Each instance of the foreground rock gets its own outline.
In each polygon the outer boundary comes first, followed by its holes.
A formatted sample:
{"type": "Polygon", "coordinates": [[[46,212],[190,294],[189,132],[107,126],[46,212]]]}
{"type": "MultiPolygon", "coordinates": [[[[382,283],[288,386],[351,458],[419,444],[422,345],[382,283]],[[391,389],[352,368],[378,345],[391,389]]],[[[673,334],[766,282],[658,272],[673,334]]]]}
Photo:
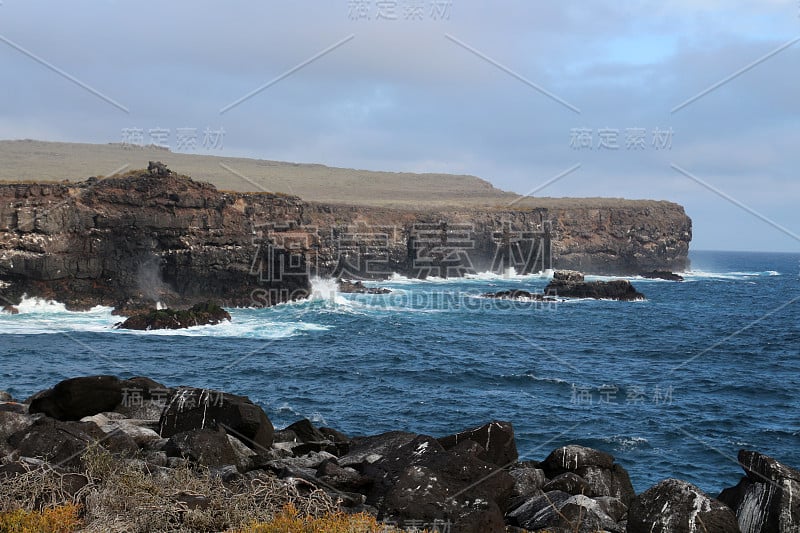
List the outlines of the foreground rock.
{"type": "Polygon", "coordinates": [[[772,458],[753,451],[740,450],[738,459],[746,474],[736,486],[725,490],[719,495],[719,499],[735,511],[741,531],[745,533],[760,533],[773,532],[786,533],[800,531],[800,471],[784,465],[772,458]]]}
{"type": "Polygon", "coordinates": [[[517,491],[517,496],[506,516],[507,523],[533,531],[540,530],[572,532],[576,531],[589,533],[594,531],[625,532],[625,526],[623,522],[630,502],[635,496],[629,477],[624,468],[614,462],[614,457],[604,452],[580,446],[571,445],[556,449],[543,461],[535,466],[512,468],[511,475],[525,488],[517,491]]]}
{"type": "MultiPolygon", "coordinates": [[[[28,405],[0,400],[0,481],[12,486],[29,483],[33,472],[57,472],[62,497],[91,503],[83,491],[95,484],[98,470],[87,450],[103,449],[116,463],[150,478],[185,480],[209,475],[225,494],[216,498],[180,486],[179,503],[199,509],[232,497],[263,498],[265,486],[288,496],[290,501],[311,496],[345,512],[367,512],[398,527],[465,532],[505,532],[508,527],[548,533],[674,533],[797,532],[800,515],[796,496],[800,487],[800,472],[756,452],[740,451],[739,460],[747,474],[737,486],[726,490],[715,501],[692,484],[669,478],[636,496],[626,470],[607,452],[572,444],[557,448],[541,461],[519,461],[513,427],[509,422],[496,421],[440,437],[398,431],[352,438],[331,428],[317,427],[306,418],[276,432],[264,411],[245,397],[214,390],[188,387],[169,389],[147,378],[119,379],[111,375],[67,379],[31,398],[28,405]],[[143,408],[144,400],[159,407],[155,420],[152,408],[143,408]]],[[[154,514],[153,520],[173,520],[154,514]]]]}
{"type": "MultiPolygon", "coordinates": [[[[61,421],[74,421],[103,412],[116,411],[134,418],[148,412],[153,413],[146,404],[152,404],[157,395],[164,399],[170,390],[149,378],[139,377],[121,380],[114,376],[91,376],[67,379],[61,382],[51,389],[39,392],[28,400],[30,413],[40,413],[61,421]]],[[[162,407],[156,407],[159,412],[162,407]]]]}
{"type": "Polygon", "coordinates": [[[627,533],[693,533],[701,531],[720,533],[736,533],[740,531],[735,515],[731,509],[722,503],[709,497],[694,485],[674,479],[666,479],[632,500],[628,514],[627,533]]]}
{"type": "Polygon", "coordinates": [[[185,431],[208,429],[220,429],[238,438],[254,449],[267,450],[273,444],[274,428],[264,411],[245,397],[207,389],[182,387],[175,390],[168,399],[159,421],[159,434],[163,437],[170,437],[185,431]]]}
{"type": "Polygon", "coordinates": [[[232,320],[230,314],[216,304],[209,302],[194,305],[188,310],[152,309],[146,312],[135,314],[116,326],[120,329],[140,330],[183,329],[196,326],[213,325],[232,320]]]}
{"type": "Polygon", "coordinates": [[[556,271],[552,280],[545,288],[545,294],[559,297],[605,299],[627,301],[635,301],[644,300],[645,296],[637,291],[628,280],[599,281],[585,282],[583,274],[573,271],[556,271]]]}

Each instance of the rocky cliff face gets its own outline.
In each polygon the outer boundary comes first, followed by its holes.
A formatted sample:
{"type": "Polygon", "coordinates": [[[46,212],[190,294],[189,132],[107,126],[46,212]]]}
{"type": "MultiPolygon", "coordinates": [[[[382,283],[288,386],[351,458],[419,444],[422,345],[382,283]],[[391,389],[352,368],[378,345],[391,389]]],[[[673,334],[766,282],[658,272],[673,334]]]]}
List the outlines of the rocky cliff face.
{"type": "Polygon", "coordinates": [[[396,272],[411,277],[450,277],[489,270],[501,272],[510,267],[521,273],[563,267],[591,273],[622,274],[685,269],[692,225],[681,206],[665,202],[619,201],[599,206],[410,210],[309,203],[288,195],[228,193],[170,172],[137,171],[127,176],[72,184],[16,184],[0,186],[0,292],[5,304],[16,303],[23,295],[55,298],[77,309],[100,303],[128,309],[159,302],[182,307],[212,298],[228,306],[268,305],[306,296],[311,275],[380,278],[396,272]]]}
{"type": "Polygon", "coordinates": [[[487,271],[502,272],[511,267],[521,274],[549,269],[570,269],[597,274],[639,274],[657,269],[682,271],[689,266],[687,257],[691,236],[691,220],[680,205],[667,202],[647,201],[615,201],[607,207],[531,208],[524,209],[492,208],[410,212],[377,208],[334,206],[314,203],[306,206],[303,219],[305,226],[318,228],[319,237],[309,256],[309,263],[323,275],[381,278],[395,271],[413,277],[437,276],[448,277],[487,271]]]}
{"type": "Polygon", "coordinates": [[[298,225],[303,205],[297,198],[273,195],[230,194],[217,191],[214,187],[172,174],[157,176],[144,171],[133,176],[88,181],[76,186],[53,184],[0,185],[0,276],[4,305],[17,302],[22,295],[51,297],[79,310],[99,303],[125,309],[161,302],[170,305],[186,305],[211,298],[230,306],[252,305],[252,292],[258,290],[264,305],[304,296],[309,284],[304,264],[296,264],[291,272],[282,267],[288,264],[281,250],[266,250],[254,243],[254,225],[268,222],[277,226],[276,232],[298,225]],[[280,271],[284,276],[262,276],[263,271],[280,271]]]}

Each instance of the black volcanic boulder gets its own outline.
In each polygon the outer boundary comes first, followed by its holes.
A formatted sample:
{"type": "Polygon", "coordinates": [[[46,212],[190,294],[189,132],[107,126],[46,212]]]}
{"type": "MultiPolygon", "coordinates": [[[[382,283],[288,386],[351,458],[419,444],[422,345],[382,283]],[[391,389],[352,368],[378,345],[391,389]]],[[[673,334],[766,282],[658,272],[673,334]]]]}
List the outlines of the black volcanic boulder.
{"type": "Polygon", "coordinates": [[[660,279],[670,281],[674,281],[679,282],[684,281],[683,277],[679,275],[669,271],[661,271],[656,270],[640,274],[643,278],[650,279],[660,279]]]}
{"type": "Polygon", "coordinates": [[[119,410],[124,413],[128,413],[140,403],[142,407],[147,401],[154,401],[155,391],[161,391],[166,395],[168,388],[148,378],[137,377],[126,380],[121,380],[114,376],[88,376],[68,379],[60,382],[52,388],[38,393],[29,399],[29,413],[41,413],[61,421],[74,420],[104,412],[119,410]]]}
{"type": "Polygon", "coordinates": [[[338,464],[343,467],[352,467],[358,470],[362,470],[366,465],[376,462],[394,450],[403,446],[414,440],[418,435],[413,433],[397,431],[393,431],[382,434],[362,437],[354,437],[350,442],[349,452],[346,455],[339,457],[338,464]]]}
{"type": "Polygon", "coordinates": [[[230,442],[227,435],[223,430],[209,429],[199,429],[178,433],[171,436],[166,445],[164,450],[169,457],[183,457],[197,464],[209,467],[218,467],[237,464],[237,455],[230,442]]]}
{"type": "Polygon", "coordinates": [[[166,402],[173,390],[147,377],[135,377],[121,381],[122,401],[114,410],[129,419],[158,420],[166,402]]]}
{"type": "Polygon", "coordinates": [[[514,480],[505,470],[476,458],[470,452],[463,452],[457,448],[445,450],[437,440],[428,436],[421,435],[399,447],[390,449],[377,460],[363,464],[363,475],[373,481],[372,487],[367,493],[367,503],[376,506],[384,517],[402,523],[414,520],[430,524],[436,522],[452,524],[452,531],[475,532],[501,532],[505,530],[503,515],[514,489],[514,480]]]}
{"type": "Polygon", "coordinates": [[[439,443],[448,451],[463,441],[470,440],[479,444],[483,451],[478,454],[477,458],[504,468],[518,460],[518,452],[516,447],[513,426],[508,422],[494,421],[488,424],[438,439],[439,443]]]}
{"type": "Polygon", "coordinates": [[[644,295],[638,292],[629,281],[625,280],[599,281],[588,282],[582,281],[569,281],[564,279],[560,279],[554,276],[553,280],[547,285],[544,292],[548,295],[562,297],[604,299],[627,301],[645,300],[644,295]]]}
{"type": "Polygon", "coordinates": [[[542,486],[541,490],[545,492],[556,491],[561,491],[571,495],[579,495],[594,496],[594,491],[587,481],[573,472],[566,472],[555,477],[542,486]]]}
{"type": "Polygon", "coordinates": [[[178,329],[183,329],[196,326],[213,325],[232,320],[230,314],[219,306],[211,302],[197,304],[188,310],[154,309],[141,313],[135,314],[116,326],[120,329],[141,330],[178,329]]]}
{"type": "Polygon", "coordinates": [[[569,472],[576,474],[585,481],[595,496],[609,496],[620,500],[627,506],[635,494],[628,473],[621,465],[614,463],[614,457],[607,453],[578,445],[570,445],[554,450],[540,465],[549,479],[553,479],[562,474],[569,472]]]}
{"type": "Polygon", "coordinates": [[[506,520],[509,525],[523,528],[526,530],[538,530],[551,525],[559,519],[558,513],[560,508],[569,500],[571,496],[565,492],[557,491],[552,491],[532,497],[506,515],[506,520]]]}
{"type": "Polygon", "coordinates": [[[628,513],[627,533],[694,533],[698,532],[719,533],[739,533],[740,531],[735,515],[731,509],[717,500],[710,498],[694,485],[675,479],[668,479],[660,482],[632,500],[628,513]]]}
{"type": "Polygon", "coordinates": [[[64,422],[48,418],[41,418],[28,427],[15,433],[8,438],[8,443],[24,457],[39,458],[59,466],[70,467],[80,467],[83,453],[92,445],[99,444],[113,453],[131,456],[138,450],[138,446],[130,437],[119,431],[107,434],[92,422],[64,422]]]}
{"type": "Polygon", "coordinates": [[[562,297],[579,298],[610,299],[615,300],[632,301],[645,299],[644,295],[640,293],[626,280],[615,280],[607,282],[601,281],[586,282],[582,273],[576,271],[564,270],[554,272],[553,278],[544,290],[545,295],[562,297]]]}
{"type": "Polygon", "coordinates": [[[740,450],[738,459],[746,474],[737,486],[723,490],[718,499],[735,511],[742,533],[764,533],[771,532],[786,533],[800,531],[800,471],[786,466],[772,458],[754,451],[740,450]]]}
{"type": "Polygon", "coordinates": [[[159,422],[159,433],[162,437],[167,438],[182,432],[205,428],[214,429],[221,428],[243,442],[256,452],[267,451],[273,443],[274,427],[263,410],[245,397],[212,390],[187,387],[180,387],[174,391],[168,399],[159,422]]]}
{"type": "Polygon", "coordinates": [[[4,411],[0,410],[0,459],[12,452],[12,448],[8,442],[8,438],[12,435],[29,427],[33,424],[34,420],[32,416],[23,413],[11,411],[4,411]]]}
{"type": "Polygon", "coordinates": [[[603,504],[585,495],[574,495],[562,504],[559,508],[558,519],[548,526],[548,531],[556,532],[560,531],[584,533],[594,533],[600,531],[604,531],[616,533],[625,533],[625,527],[618,524],[616,520],[607,514],[603,504]]]}
{"type": "Polygon", "coordinates": [[[510,289],[492,293],[485,293],[480,296],[487,298],[509,300],[532,300],[541,301],[547,299],[544,294],[536,293],[532,293],[528,291],[519,289],[510,289]]]}
{"type": "Polygon", "coordinates": [[[340,279],[338,281],[338,286],[339,292],[344,293],[367,294],[388,294],[392,292],[390,289],[378,287],[368,287],[364,285],[362,281],[355,281],[340,279]]]}
{"type": "Polygon", "coordinates": [[[584,277],[583,273],[577,271],[569,270],[560,270],[554,272],[553,276],[553,280],[568,283],[576,283],[583,282],[585,278],[584,277]]]}
{"type": "Polygon", "coordinates": [[[84,417],[115,409],[122,402],[122,382],[114,376],[91,376],[68,379],[60,382],[51,389],[39,393],[31,398],[29,413],[43,413],[50,417],[60,420],[79,420],[84,417]]]}

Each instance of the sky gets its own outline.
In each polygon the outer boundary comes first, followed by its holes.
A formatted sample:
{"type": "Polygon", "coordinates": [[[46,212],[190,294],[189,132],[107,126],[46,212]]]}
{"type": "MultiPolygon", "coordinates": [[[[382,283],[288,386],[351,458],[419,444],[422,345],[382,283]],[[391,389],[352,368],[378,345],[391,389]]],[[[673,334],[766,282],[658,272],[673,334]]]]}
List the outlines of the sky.
{"type": "Polygon", "coordinates": [[[693,249],[800,252],[800,40],[800,0],[571,1],[309,0],[251,2],[83,0],[70,1],[1,0],[0,13],[0,138],[79,142],[154,142],[182,152],[238,156],[376,170],[472,174],[500,188],[534,196],[593,196],[662,199],[681,203],[694,221],[693,249]]]}

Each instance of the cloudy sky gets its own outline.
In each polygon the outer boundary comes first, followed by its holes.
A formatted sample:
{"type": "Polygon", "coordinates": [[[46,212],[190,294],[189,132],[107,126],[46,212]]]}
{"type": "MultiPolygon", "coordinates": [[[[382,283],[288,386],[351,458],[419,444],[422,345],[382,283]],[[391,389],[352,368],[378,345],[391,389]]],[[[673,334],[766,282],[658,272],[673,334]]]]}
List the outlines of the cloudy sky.
{"type": "Polygon", "coordinates": [[[796,0],[674,0],[670,2],[426,0],[207,2],[1,0],[0,5],[0,138],[116,143],[140,129],[144,141],[164,144],[181,151],[243,156],[380,170],[477,174],[503,189],[543,196],[600,196],[667,199],[684,204],[695,225],[694,249],[800,251],[800,180],[800,2],[796,0]],[[205,131],[225,131],[221,144],[205,139],[205,131]]]}

